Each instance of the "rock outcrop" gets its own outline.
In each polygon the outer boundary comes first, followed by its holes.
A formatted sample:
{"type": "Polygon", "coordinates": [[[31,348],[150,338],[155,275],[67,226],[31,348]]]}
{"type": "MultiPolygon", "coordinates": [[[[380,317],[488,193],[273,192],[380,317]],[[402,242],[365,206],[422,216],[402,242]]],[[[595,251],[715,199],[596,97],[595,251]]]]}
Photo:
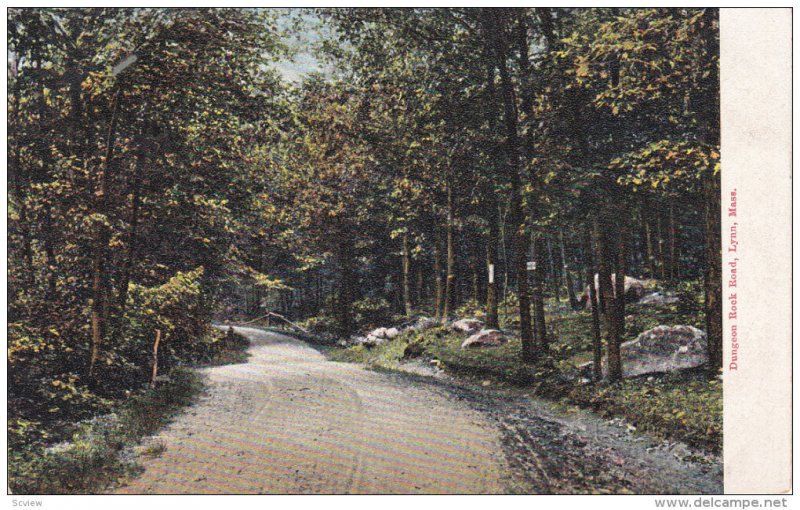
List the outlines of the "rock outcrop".
{"type": "MultiPolygon", "coordinates": [[[[624,377],[634,377],[644,374],[670,372],[702,366],[707,362],[707,340],[705,332],[694,327],[685,325],[671,326],[662,325],[642,333],[634,340],[622,343],[620,347],[622,365],[624,377]]],[[[591,377],[593,362],[588,362],[577,367],[581,377],[591,377]]],[[[607,375],[608,363],[608,358],[603,357],[603,373],[607,375]]]]}
{"type": "Polygon", "coordinates": [[[462,333],[469,334],[473,334],[481,330],[484,324],[480,321],[475,319],[459,319],[461,320],[454,321],[451,325],[452,329],[462,333]]]}
{"type": "Polygon", "coordinates": [[[677,303],[680,299],[679,297],[666,293],[655,292],[646,295],[639,300],[637,304],[650,305],[663,305],[677,303]]]}
{"type": "Polygon", "coordinates": [[[461,345],[461,349],[495,347],[500,346],[508,342],[507,337],[501,332],[497,330],[482,330],[466,339],[461,345]]]}
{"type": "Polygon", "coordinates": [[[655,372],[668,372],[701,366],[707,362],[707,340],[705,332],[694,327],[685,325],[671,326],[662,325],[642,333],[634,340],[621,344],[621,353],[624,377],[630,377],[655,372]]]}

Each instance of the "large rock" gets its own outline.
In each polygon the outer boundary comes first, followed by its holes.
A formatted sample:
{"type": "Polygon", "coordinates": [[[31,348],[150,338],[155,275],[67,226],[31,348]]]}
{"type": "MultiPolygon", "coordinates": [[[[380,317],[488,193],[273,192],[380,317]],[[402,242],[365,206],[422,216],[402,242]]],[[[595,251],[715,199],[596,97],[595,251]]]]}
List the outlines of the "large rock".
{"type": "Polygon", "coordinates": [[[416,322],[413,326],[414,330],[423,331],[430,329],[439,325],[439,321],[433,318],[423,316],[418,318],[416,322]]]}
{"type": "Polygon", "coordinates": [[[706,363],[707,357],[706,349],[707,345],[706,333],[691,326],[668,326],[662,325],[642,333],[634,340],[622,343],[620,348],[623,368],[623,376],[628,377],[655,372],[668,372],[682,369],[698,367],[706,363]]]}
{"type": "Polygon", "coordinates": [[[369,333],[368,332],[368,336],[373,336],[373,337],[386,339],[387,338],[387,328],[383,327],[380,327],[373,330],[369,333]]]}
{"type": "MultiPolygon", "coordinates": [[[[646,282],[626,275],[624,281],[624,297],[626,302],[634,302],[642,298],[646,292],[646,282]]],[[[590,297],[590,288],[588,284],[580,298],[581,305],[587,309],[591,309],[592,305],[590,297]]],[[[594,280],[596,292],[599,298],[600,294],[599,275],[595,274],[594,280]]],[[[614,284],[615,279],[615,275],[611,274],[612,288],[612,296],[616,298],[616,288],[614,284]]]]}
{"type": "Polygon", "coordinates": [[[467,334],[473,334],[481,330],[483,324],[481,321],[474,319],[461,319],[453,322],[451,326],[453,329],[459,332],[467,334]]]}
{"type": "Polygon", "coordinates": [[[681,299],[678,297],[667,293],[663,294],[659,292],[653,292],[655,293],[648,294],[641,298],[638,302],[638,304],[649,305],[663,305],[676,303],[681,299]]]}
{"type": "Polygon", "coordinates": [[[501,332],[497,330],[482,330],[464,340],[464,341],[461,345],[461,349],[475,348],[496,347],[507,343],[507,337],[501,332]]]}
{"type": "Polygon", "coordinates": [[[364,338],[360,339],[359,343],[368,347],[374,347],[394,338],[399,334],[399,329],[392,327],[390,328],[380,327],[373,330],[364,338]]]}
{"type": "Polygon", "coordinates": [[[424,316],[419,316],[396,327],[400,332],[413,331],[424,331],[433,328],[440,324],[439,320],[424,316]]]}

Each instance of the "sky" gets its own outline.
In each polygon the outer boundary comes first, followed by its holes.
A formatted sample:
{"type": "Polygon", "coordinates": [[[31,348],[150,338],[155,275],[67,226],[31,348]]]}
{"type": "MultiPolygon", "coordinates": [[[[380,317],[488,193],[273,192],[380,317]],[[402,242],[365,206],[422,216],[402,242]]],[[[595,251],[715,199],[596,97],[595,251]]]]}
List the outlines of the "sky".
{"type": "Polygon", "coordinates": [[[294,53],[291,60],[285,60],[275,63],[274,66],[286,82],[295,84],[301,82],[308,74],[316,72],[325,72],[328,68],[314,56],[314,49],[320,42],[321,21],[317,15],[309,11],[302,11],[298,9],[280,9],[280,13],[277,23],[279,30],[293,34],[287,41],[294,53]],[[293,27],[299,26],[299,30],[293,27]]]}

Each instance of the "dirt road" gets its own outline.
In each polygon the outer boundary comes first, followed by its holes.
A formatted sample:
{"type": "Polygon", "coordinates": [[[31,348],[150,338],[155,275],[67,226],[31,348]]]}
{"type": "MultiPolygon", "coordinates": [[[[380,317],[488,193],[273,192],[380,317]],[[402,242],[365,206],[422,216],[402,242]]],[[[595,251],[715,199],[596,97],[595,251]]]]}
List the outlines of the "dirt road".
{"type": "Polygon", "coordinates": [[[587,412],[566,412],[547,402],[528,397],[520,390],[489,390],[453,380],[406,374],[372,372],[358,365],[331,362],[314,349],[290,337],[251,328],[235,328],[252,342],[248,363],[203,369],[209,380],[209,393],[154,440],[167,446],[160,458],[139,458],[146,471],[118,493],[304,493],[566,493],[571,494],[602,493],[675,494],[718,493],[722,491],[722,465],[719,457],[689,450],[683,444],[660,441],[634,431],[624,423],[609,422],[587,412]]]}
{"type": "Polygon", "coordinates": [[[502,475],[505,470],[499,431],[468,405],[400,378],[372,372],[355,365],[327,361],[323,355],[293,338],[250,328],[235,328],[252,341],[248,363],[203,369],[209,380],[209,393],[156,438],[167,447],[159,458],[138,460],[146,468],[142,476],[120,489],[119,493],[248,493],[503,493],[502,475]]]}

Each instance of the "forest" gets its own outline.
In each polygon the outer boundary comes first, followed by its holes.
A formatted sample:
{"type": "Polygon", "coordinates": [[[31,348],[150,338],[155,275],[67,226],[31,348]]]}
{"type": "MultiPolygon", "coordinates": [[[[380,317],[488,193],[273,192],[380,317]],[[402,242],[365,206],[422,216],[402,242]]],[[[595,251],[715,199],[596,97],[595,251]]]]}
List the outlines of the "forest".
{"type": "MultiPolygon", "coordinates": [[[[717,9],[417,8],[242,9],[120,8],[10,9],[8,13],[8,207],[8,428],[19,490],[33,490],[20,480],[48,462],[42,450],[70,437],[76,427],[145,394],[160,374],[216,359],[236,340],[211,326],[270,318],[317,339],[339,359],[358,362],[388,351],[360,342],[372,330],[430,317],[445,330],[452,320],[475,319],[509,337],[507,345],[470,366],[464,350],[437,348],[443,365],[465,363],[483,374],[512,374],[505,378],[559,399],[577,365],[588,362],[588,391],[640,390],[650,382],[627,380],[622,344],[656,325],[688,325],[701,329],[706,339],[703,366],[669,390],[685,399],[690,386],[713,402],[695,402],[694,413],[653,411],[654,428],[683,430],[678,437],[716,451],[720,445],[722,340],[720,219],[719,38],[717,9]],[[280,65],[310,53],[317,65],[298,79],[286,79],[280,65]],[[648,292],[668,300],[649,307],[636,302],[648,292]]],[[[593,394],[581,402],[594,410],[612,405],[593,394]]],[[[428,340],[408,336],[398,356],[428,340]]]]}

